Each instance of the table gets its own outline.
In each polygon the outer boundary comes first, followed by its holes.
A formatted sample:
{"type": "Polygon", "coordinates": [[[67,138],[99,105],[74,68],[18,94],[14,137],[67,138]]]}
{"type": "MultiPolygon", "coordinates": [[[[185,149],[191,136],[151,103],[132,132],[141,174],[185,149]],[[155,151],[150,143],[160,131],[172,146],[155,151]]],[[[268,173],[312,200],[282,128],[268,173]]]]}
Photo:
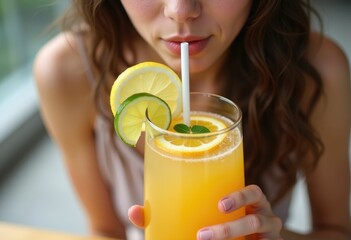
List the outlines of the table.
{"type": "Polygon", "coordinates": [[[118,240],[116,239],[108,238],[104,237],[90,236],[81,236],[64,233],[58,232],[56,231],[39,229],[27,226],[23,226],[4,222],[0,222],[0,239],[3,240],[118,240]]]}

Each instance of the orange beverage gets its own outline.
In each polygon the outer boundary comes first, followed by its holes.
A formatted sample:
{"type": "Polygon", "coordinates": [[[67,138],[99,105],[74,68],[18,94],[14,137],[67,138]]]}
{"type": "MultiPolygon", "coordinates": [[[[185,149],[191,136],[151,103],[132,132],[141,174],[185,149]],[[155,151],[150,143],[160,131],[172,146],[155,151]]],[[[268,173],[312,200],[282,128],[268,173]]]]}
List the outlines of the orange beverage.
{"type": "Polygon", "coordinates": [[[151,240],[195,240],[197,232],[200,228],[230,221],[245,215],[244,207],[229,214],[224,214],[218,211],[218,201],[228,194],[244,187],[244,174],[243,151],[241,123],[241,112],[231,101],[215,95],[195,93],[191,95],[191,125],[199,124],[207,127],[212,131],[208,133],[194,134],[174,133],[172,129],[174,124],[182,121],[181,117],[173,121],[169,130],[162,130],[147,121],[146,126],[145,165],[145,240],[151,240]]]}

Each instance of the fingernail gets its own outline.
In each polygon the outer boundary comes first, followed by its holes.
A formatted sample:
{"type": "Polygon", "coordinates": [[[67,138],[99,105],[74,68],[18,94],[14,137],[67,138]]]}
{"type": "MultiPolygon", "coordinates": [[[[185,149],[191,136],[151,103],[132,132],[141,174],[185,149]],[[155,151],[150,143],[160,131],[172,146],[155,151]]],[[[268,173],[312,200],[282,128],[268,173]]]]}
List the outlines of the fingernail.
{"type": "Polygon", "coordinates": [[[197,238],[199,240],[211,240],[213,237],[213,232],[211,230],[207,229],[202,229],[204,230],[200,230],[198,233],[197,238]]]}
{"type": "Polygon", "coordinates": [[[233,200],[229,198],[226,198],[222,200],[221,203],[224,210],[227,211],[231,210],[233,208],[234,204],[233,200]]]}

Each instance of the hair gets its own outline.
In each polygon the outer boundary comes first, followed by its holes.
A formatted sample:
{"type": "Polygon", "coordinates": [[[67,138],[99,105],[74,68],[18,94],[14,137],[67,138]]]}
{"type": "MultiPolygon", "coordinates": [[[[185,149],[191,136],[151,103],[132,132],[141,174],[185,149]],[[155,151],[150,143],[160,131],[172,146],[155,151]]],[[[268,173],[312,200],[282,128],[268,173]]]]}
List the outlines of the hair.
{"type": "MultiPolygon", "coordinates": [[[[223,70],[227,78],[227,91],[224,95],[237,103],[242,110],[243,114],[244,147],[246,179],[246,183],[254,183],[264,188],[263,179],[268,175],[281,183],[281,187],[273,199],[272,204],[276,203],[290,191],[296,182],[298,173],[308,176],[314,169],[323,151],[323,145],[309,121],[312,112],[322,92],[322,82],[318,73],[306,58],[306,53],[309,42],[311,29],[311,15],[314,14],[320,19],[308,1],[300,0],[289,1],[273,0],[253,0],[250,14],[247,21],[242,30],[229,49],[228,58],[223,70]],[[312,92],[306,92],[306,86],[312,86],[312,92]],[[273,174],[272,169],[279,169],[280,174],[273,174]],[[306,95],[308,99],[306,109],[306,95]]],[[[107,75],[117,76],[123,67],[127,67],[134,64],[133,60],[128,61],[124,53],[124,49],[129,49],[133,52],[132,39],[138,36],[131,22],[120,1],[108,0],[72,0],[73,6],[65,16],[65,29],[72,30],[75,25],[84,24],[88,25],[91,50],[90,54],[93,65],[99,70],[99,75],[95,95],[97,106],[106,115],[105,105],[100,101],[108,96],[111,83],[105,80],[107,75]]]]}

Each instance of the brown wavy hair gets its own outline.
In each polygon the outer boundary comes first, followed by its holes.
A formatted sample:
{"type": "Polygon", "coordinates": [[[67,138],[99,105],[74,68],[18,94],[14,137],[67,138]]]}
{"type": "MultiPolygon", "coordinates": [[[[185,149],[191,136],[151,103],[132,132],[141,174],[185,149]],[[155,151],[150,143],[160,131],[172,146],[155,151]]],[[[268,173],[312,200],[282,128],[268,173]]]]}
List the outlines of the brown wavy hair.
{"type": "MultiPolygon", "coordinates": [[[[244,146],[246,173],[246,182],[258,184],[265,189],[264,178],[268,176],[282,185],[272,200],[273,204],[283,197],[295,184],[298,172],[306,176],[315,168],[324,147],[309,121],[310,116],[322,92],[322,82],[318,73],[306,59],[306,53],[310,37],[311,14],[318,16],[308,1],[300,0],[289,1],[275,0],[253,0],[251,12],[247,21],[241,32],[230,47],[228,58],[223,70],[227,78],[227,91],[224,95],[233,100],[239,105],[243,112],[244,146]],[[306,91],[306,86],[312,86],[312,93],[306,91]],[[275,174],[272,169],[278,170],[279,174],[275,174]],[[308,95],[307,109],[305,100],[308,95]]],[[[91,50],[90,54],[92,63],[99,71],[95,96],[98,108],[106,114],[106,105],[101,103],[101,99],[107,98],[111,84],[105,80],[107,75],[117,76],[123,68],[136,64],[133,60],[129,62],[124,55],[124,49],[129,49],[133,51],[132,40],[138,36],[120,1],[110,0],[72,0],[72,9],[65,15],[64,22],[65,29],[75,29],[72,27],[84,23],[89,27],[90,44],[91,50]]],[[[107,114],[107,118],[111,121],[111,115],[107,114]]]]}

